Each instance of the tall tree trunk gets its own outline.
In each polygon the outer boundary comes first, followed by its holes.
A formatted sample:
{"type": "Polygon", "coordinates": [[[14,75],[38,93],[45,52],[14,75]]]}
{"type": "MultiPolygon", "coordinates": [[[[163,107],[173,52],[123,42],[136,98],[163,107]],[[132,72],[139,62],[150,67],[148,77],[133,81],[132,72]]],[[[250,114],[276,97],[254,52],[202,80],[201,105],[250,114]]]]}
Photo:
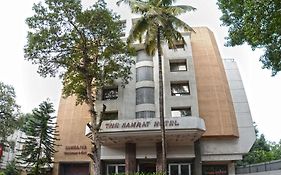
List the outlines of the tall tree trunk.
{"type": "Polygon", "coordinates": [[[43,137],[42,139],[42,133],[40,133],[40,137],[39,148],[38,147],[39,151],[38,154],[36,160],[37,158],[36,162],[35,173],[35,175],[39,175],[39,160],[41,156],[42,148],[42,141],[43,137]]]}
{"type": "Polygon", "coordinates": [[[91,82],[93,80],[87,79],[86,81],[87,95],[88,99],[87,104],[89,108],[89,112],[91,116],[91,124],[92,126],[91,130],[92,134],[92,142],[91,153],[92,153],[90,157],[93,161],[94,173],[96,175],[101,175],[101,162],[100,158],[101,154],[101,146],[99,136],[98,134],[99,130],[99,126],[97,123],[97,118],[94,103],[94,98],[92,94],[92,92],[93,88],[91,82]]]}
{"type": "Polygon", "coordinates": [[[160,35],[161,30],[159,26],[158,28],[157,35],[157,42],[158,56],[159,80],[159,104],[160,122],[161,135],[162,149],[162,173],[165,174],[166,174],[166,143],[165,130],[164,113],[164,105],[163,88],[163,77],[162,66],[161,49],[161,40],[160,35]]]}
{"type": "MultiPolygon", "coordinates": [[[[88,70],[87,64],[88,66],[90,61],[87,53],[88,53],[87,49],[87,45],[86,42],[83,42],[83,49],[82,47],[83,53],[83,68],[85,72],[83,72],[84,74],[85,84],[86,86],[87,100],[86,102],[89,108],[89,112],[91,117],[91,131],[92,135],[91,144],[92,144],[91,149],[91,153],[87,155],[92,159],[93,163],[93,167],[94,175],[101,175],[101,159],[100,161],[101,153],[100,155],[101,150],[101,146],[99,136],[100,123],[97,122],[97,116],[94,103],[95,101],[93,94],[93,88],[92,83],[93,79],[86,73],[88,73],[87,68],[88,70]]],[[[96,59],[96,63],[97,65],[97,61],[96,59]]]]}

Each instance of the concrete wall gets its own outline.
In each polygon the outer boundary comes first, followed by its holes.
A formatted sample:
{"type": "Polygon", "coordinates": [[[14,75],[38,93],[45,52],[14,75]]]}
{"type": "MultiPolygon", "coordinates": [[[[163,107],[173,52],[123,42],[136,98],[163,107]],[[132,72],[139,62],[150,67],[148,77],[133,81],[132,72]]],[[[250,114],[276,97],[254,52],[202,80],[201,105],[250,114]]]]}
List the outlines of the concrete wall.
{"type": "MultiPolygon", "coordinates": [[[[164,95],[165,101],[164,99],[165,105],[164,107],[165,111],[165,117],[171,117],[171,107],[191,107],[192,116],[199,117],[198,102],[197,93],[197,85],[195,75],[195,70],[192,55],[190,36],[190,33],[183,33],[184,38],[187,44],[182,48],[176,49],[178,50],[169,49],[167,43],[163,47],[163,64],[164,70],[163,68],[164,76],[164,95]],[[190,95],[182,96],[171,96],[171,82],[179,82],[188,81],[190,88],[190,95]],[[186,60],[187,64],[187,71],[171,72],[170,69],[170,61],[174,61],[176,60],[186,60]]],[[[156,73],[158,77],[158,74],[158,69],[156,73]]],[[[158,82],[158,78],[157,79],[156,83],[158,82]]]]}
{"type": "Polygon", "coordinates": [[[224,66],[226,71],[227,77],[229,84],[232,98],[236,116],[238,127],[239,134],[240,136],[238,140],[239,150],[243,154],[248,152],[252,146],[255,141],[256,137],[252,118],[247,98],[241,77],[239,71],[239,70],[235,61],[231,59],[227,59],[225,60],[224,61],[224,66]]]}
{"type": "Polygon", "coordinates": [[[269,171],[254,173],[240,174],[238,175],[280,175],[281,174],[281,170],[276,170],[274,171],[269,171]]]}
{"type": "MultiPolygon", "coordinates": [[[[131,74],[132,79],[128,85],[124,88],[119,85],[118,88],[118,99],[114,100],[101,100],[101,96],[96,103],[98,112],[102,111],[102,106],[104,103],[107,107],[107,111],[118,111],[118,119],[135,119],[135,112],[146,110],[155,111],[155,117],[159,117],[159,88],[158,84],[159,80],[158,65],[158,58],[157,54],[152,58],[153,62],[147,61],[137,62],[136,65],[131,67],[132,75],[131,74]],[[155,101],[154,104],[146,104],[136,105],[136,88],[140,87],[154,87],[154,97],[155,101]],[[136,68],[140,67],[147,66],[153,67],[153,81],[144,81],[136,82],[136,68]]],[[[197,93],[197,89],[195,75],[194,65],[192,57],[191,45],[190,40],[190,34],[185,32],[184,37],[187,44],[184,49],[179,49],[175,52],[173,49],[169,49],[167,45],[163,45],[163,71],[164,75],[163,79],[164,85],[164,117],[171,117],[171,107],[191,107],[192,112],[192,116],[199,116],[197,93]],[[176,82],[178,81],[188,81],[190,86],[190,95],[184,96],[171,96],[171,82],[176,82]],[[186,60],[187,64],[188,71],[170,72],[170,61],[178,60],[182,60],[186,60]]],[[[144,53],[145,51],[138,48],[137,57],[150,57],[144,53]]],[[[102,95],[99,91],[98,96],[102,95]]],[[[118,85],[118,82],[115,83],[118,85]]]]}
{"type": "Polygon", "coordinates": [[[202,138],[201,147],[202,161],[229,161],[242,159],[242,154],[247,153],[251,147],[255,140],[255,136],[253,124],[247,99],[241,78],[235,62],[223,62],[220,55],[213,33],[208,28],[200,27],[201,28],[195,28],[196,33],[191,34],[191,39],[192,51],[195,68],[197,86],[199,109],[199,114],[204,120],[206,124],[206,131],[202,138]]]}
{"type": "Polygon", "coordinates": [[[236,63],[232,59],[228,59],[223,61],[227,77],[235,111],[235,114],[237,121],[239,136],[239,138],[232,138],[234,139],[226,138],[217,139],[211,138],[203,138],[202,143],[202,147],[201,147],[203,155],[202,160],[204,161],[219,160],[217,161],[228,160],[238,160],[242,158],[242,154],[244,154],[248,152],[253,144],[255,140],[255,135],[253,123],[247,99],[240,74],[236,63]]]}

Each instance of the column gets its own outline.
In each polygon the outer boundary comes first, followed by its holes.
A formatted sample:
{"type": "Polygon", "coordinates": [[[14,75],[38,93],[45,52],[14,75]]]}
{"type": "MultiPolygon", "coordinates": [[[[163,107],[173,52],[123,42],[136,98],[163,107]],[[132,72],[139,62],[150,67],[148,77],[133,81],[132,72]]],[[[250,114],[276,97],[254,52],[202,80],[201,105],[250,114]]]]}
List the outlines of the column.
{"type": "Polygon", "coordinates": [[[125,146],[125,171],[126,175],[132,174],[136,172],[136,144],[134,143],[126,143],[125,146]]]}
{"type": "Polygon", "coordinates": [[[195,155],[194,166],[194,175],[202,175],[202,164],[201,155],[201,151],[200,140],[198,140],[194,142],[195,155]]]}
{"type": "Polygon", "coordinates": [[[228,174],[231,175],[235,175],[235,163],[234,162],[230,162],[228,165],[228,174]]]}
{"type": "Polygon", "coordinates": [[[156,143],[156,172],[162,172],[162,144],[163,143],[160,142],[156,143]]]}

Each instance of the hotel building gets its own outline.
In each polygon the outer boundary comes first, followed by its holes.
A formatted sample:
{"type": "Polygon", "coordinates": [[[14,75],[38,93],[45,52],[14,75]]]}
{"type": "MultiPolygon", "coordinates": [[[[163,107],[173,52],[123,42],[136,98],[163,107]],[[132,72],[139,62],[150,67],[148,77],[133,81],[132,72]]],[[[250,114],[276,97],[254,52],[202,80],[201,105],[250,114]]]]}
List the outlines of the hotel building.
{"type": "MultiPolygon", "coordinates": [[[[196,33],[183,33],[187,45],[178,44],[176,51],[163,44],[164,109],[166,129],[167,151],[167,170],[169,175],[205,175],[209,174],[230,175],[235,175],[234,161],[242,159],[242,155],[248,152],[255,140],[255,134],[251,115],[241,78],[236,63],[232,59],[222,60],[213,34],[207,27],[195,27],[196,33]]],[[[143,49],[143,44],[136,44],[137,52],[135,59],[136,63],[132,68],[132,79],[129,84],[123,87],[116,81],[116,86],[106,87],[97,94],[96,108],[99,114],[104,103],[106,107],[105,119],[102,124],[100,134],[102,142],[101,158],[102,162],[102,174],[106,175],[127,172],[155,172],[157,167],[161,165],[161,136],[159,124],[159,109],[158,62],[157,56],[153,57],[147,55],[143,49]]],[[[89,130],[85,125],[91,120],[86,105],[75,105],[75,97],[69,97],[60,101],[57,121],[59,126],[60,142],[59,152],[55,154],[54,175],[87,175],[91,173],[92,165],[87,154],[90,150],[89,130]]],[[[127,21],[127,25],[131,25],[131,21],[127,21]]]]}

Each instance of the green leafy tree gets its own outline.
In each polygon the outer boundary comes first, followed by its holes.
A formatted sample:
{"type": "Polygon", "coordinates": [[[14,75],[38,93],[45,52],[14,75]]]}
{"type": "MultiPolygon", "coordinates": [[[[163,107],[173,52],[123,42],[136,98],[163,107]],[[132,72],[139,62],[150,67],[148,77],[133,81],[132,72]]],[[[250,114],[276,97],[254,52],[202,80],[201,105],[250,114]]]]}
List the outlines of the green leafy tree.
{"type": "Polygon", "coordinates": [[[251,46],[253,50],[257,48],[262,48],[266,51],[263,56],[261,56],[260,60],[263,64],[263,68],[271,69],[273,76],[277,74],[281,69],[281,32],[280,28],[281,24],[281,1],[275,0],[266,1],[254,0],[218,0],[218,5],[223,14],[221,18],[224,25],[229,27],[229,35],[227,38],[227,46],[231,46],[242,45],[243,43],[247,43],[251,46]]]}
{"type": "Polygon", "coordinates": [[[34,5],[33,9],[36,14],[26,20],[30,30],[28,33],[28,42],[24,49],[26,58],[33,63],[39,65],[38,72],[42,77],[58,75],[63,78],[63,93],[65,97],[75,95],[78,103],[86,103],[89,108],[89,113],[91,117],[92,145],[92,151],[88,154],[94,163],[94,174],[100,175],[100,149],[101,145],[99,137],[99,130],[102,122],[102,118],[98,119],[97,113],[95,109],[96,91],[103,87],[113,85],[115,79],[122,80],[123,86],[130,80],[130,68],[134,61],[129,57],[133,54],[133,50],[128,47],[121,39],[123,30],[119,17],[107,8],[104,0],[100,0],[90,8],[83,10],[80,0],[45,0],[44,4],[40,3],[34,5]]]}
{"type": "Polygon", "coordinates": [[[270,151],[271,147],[270,143],[266,140],[263,134],[259,135],[261,136],[258,136],[254,144],[251,149],[247,154],[243,156],[243,160],[236,163],[239,165],[244,165],[258,163],[272,160],[272,157],[270,151]]]}
{"type": "Polygon", "coordinates": [[[48,101],[43,101],[39,106],[39,108],[35,108],[30,115],[26,122],[24,126],[24,131],[27,136],[23,138],[23,141],[19,143],[23,144],[23,148],[20,150],[20,155],[17,155],[17,159],[19,160],[19,163],[27,167],[31,167],[32,169],[31,173],[35,175],[42,175],[46,173],[46,168],[50,168],[53,161],[53,156],[56,151],[54,146],[59,146],[55,143],[58,139],[58,132],[56,129],[56,124],[54,121],[56,117],[51,115],[55,112],[53,104],[48,101]]]}
{"type": "Polygon", "coordinates": [[[3,170],[4,175],[20,175],[20,171],[17,169],[16,165],[16,161],[12,161],[8,163],[4,171],[3,170]]]}
{"type": "Polygon", "coordinates": [[[276,160],[280,160],[281,158],[281,141],[280,139],[279,143],[273,143],[272,146],[271,151],[273,155],[273,159],[276,160]]]}
{"type": "Polygon", "coordinates": [[[281,139],[279,143],[269,142],[262,133],[261,135],[258,134],[259,132],[256,126],[255,125],[255,129],[257,138],[254,144],[250,150],[246,155],[244,155],[242,160],[241,161],[237,161],[237,165],[239,166],[252,164],[265,162],[275,160],[281,159],[281,139]]]}
{"type": "Polygon", "coordinates": [[[1,143],[5,149],[6,145],[7,147],[9,143],[7,140],[7,137],[13,133],[17,125],[16,124],[16,120],[19,115],[20,115],[19,111],[19,107],[16,103],[16,97],[14,89],[12,86],[6,85],[4,83],[0,82],[0,128],[0,145],[1,143]]]}
{"type": "Polygon", "coordinates": [[[185,44],[184,38],[179,30],[179,29],[183,29],[186,31],[193,31],[193,29],[183,21],[176,17],[181,14],[185,13],[196,9],[192,7],[184,5],[173,6],[172,4],[175,0],[121,0],[116,3],[126,2],[130,6],[132,13],[140,14],[142,16],[140,18],[131,29],[127,42],[131,44],[137,41],[144,42],[144,46],[146,51],[148,55],[154,56],[157,51],[158,57],[159,81],[159,102],[160,120],[160,124],[162,141],[162,172],[166,173],[166,150],[165,127],[164,123],[163,90],[162,55],[162,49],[161,44],[167,42],[169,47],[176,48],[176,43],[181,42],[185,44]]]}

